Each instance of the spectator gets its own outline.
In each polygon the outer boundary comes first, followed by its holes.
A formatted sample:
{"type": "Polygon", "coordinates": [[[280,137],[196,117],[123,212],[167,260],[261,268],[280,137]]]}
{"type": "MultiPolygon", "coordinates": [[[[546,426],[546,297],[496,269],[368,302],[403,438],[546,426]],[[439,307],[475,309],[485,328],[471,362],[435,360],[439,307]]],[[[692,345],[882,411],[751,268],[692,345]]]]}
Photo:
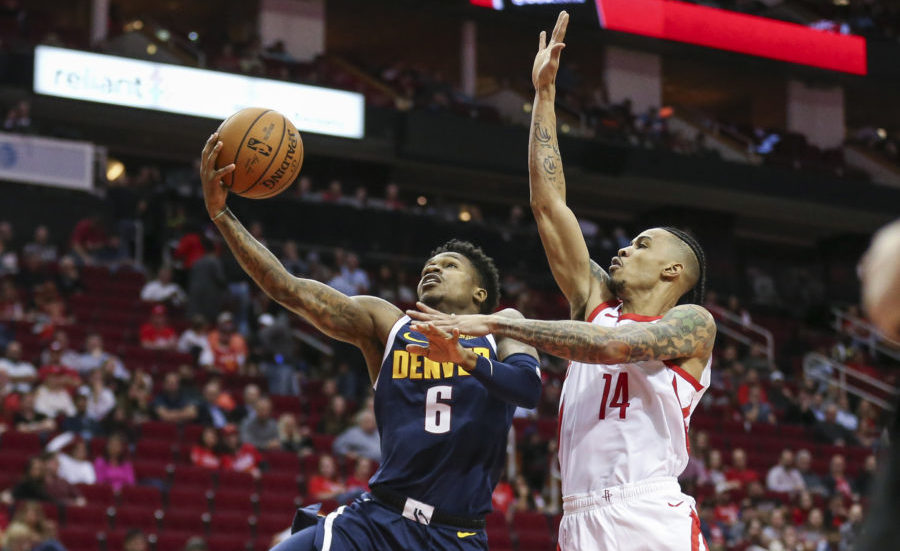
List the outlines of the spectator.
{"type": "Polygon", "coordinates": [[[208,341],[213,354],[213,360],[212,369],[218,372],[235,373],[241,371],[247,356],[247,345],[245,339],[235,329],[232,315],[226,311],[218,315],[217,328],[209,333],[208,341]]]}
{"type": "Polygon", "coordinates": [[[96,484],[96,475],[93,464],[89,458],[88,446],[85,440],[70,433],[63,433],[47,444],[47,452],[57,452],[57,458],[59,466],[57,473],[64,480],[71,484],[96,484]]]}
{"type": "Polygon", "coordinates": [[[25,501],[17,505],[9,530],[13,531],[16,527],[28,530],[32,539],[34,547],[26,547],[21,551],[65,551],[64,547],[58,541],[56,524],[54,520],[48,519],[41,504],[35,501],[25,501]]]}
{"type": "Polygon", "coordinates": [[[46,452],[43,457],[45,468],[45,490],[53,502],[67,506],[82,506],[86,504],[86,500],[76,487],[61,477],[59,475],[60,463],[56,453],[50,452],[46,452]]]}
{"type": "Polygon", "coordinates": [[[220,445],[218,433],[216,429],[210,426],[206,426],[203,430],[197,442],[192,447],[190,453],[191,462],[193,465],[213,470],[218,470],[221,466],[222,462],[218,454],[220,445]]]}
{"type": "Polygon", "coordinates": [[[543,501],[539,494],[531,489],[523,476],[519,475],[516,478],[513,488],[515,499],[511,508],[516,513],[534,511],[542,509],[544,505],[543,501]]]}
{"type": "Polygon", "coordinates": [[[14,250],[8,250],[8,246],[4,241],[0,240],[0,277],[9,276],[13,276],[17,274],[19,270],[18,265],[19,265],[18,258],[14,250]]]}
{"type": "Polygon", "coordinates": [[[82,355],[69,347],[69,341],[67,333],[59,329],[53,336],[51,343],[41,354],[41,365],[61,365],[67,368],[79,371],[80,364],[82,355]]]}
{"type": "Polygon", "coordinates": [[[847,521],[840,526],[840,543],[838,549],[840,551],[852,551],[856,548],[856,544],[859,540],[862,529],[863,519],[863,510],[861,504],[855,502],[850,508],[847,521]]]}
{"type": "Polygon", "coordinates": [[[52,281],[51,275],[47,267],[37,255],[23,255],[22,261],[19,265],[15,280],[17,286],[25,291],[33,293],[42,289],[47,283],[52,281]]]}
{"type": "Polygon", "coordinates": [[[319,459],[317,473],[308,479],[307,492],[311,500],[318,501],[322,501],[330,499],[338,499],[347,489],[345,485],[340,479],[337,470],[334,458],[326,454],[322,454],[319,459]]]}
{"type": "Polygon", "coordinates": [[[312,454],[314,449],[309,429],[306,425],[300,426],[295,415],[291,413],[284,413],[279,417],[278,424],[278,434],[282,449],[286,451],[296,452],[301,457],[305,457],[312,454]]]}
{"type": "Polygon", "coordinates": [[[848,432],[855,433],[859,427],[859,421],[856,415],[852,413],[847,395],[843,392],[838,400],[838,409],[835,420],[838,424],[845,428],[848,432]]]}
{"type": "Polygon", "coordinates": [[[241,425],[241,438],[243,442],[248,443],[260,450],[273,450],[281,448],[281,443],[278,432],[278,424],[272,417],[272,402],[268,397],[262,396],[256,401],[255,408],[256,416],[244,420],[241,425]]]}
{"type": "MultiPolygon", "coordinates": [[[[85,352],[80,355],[76,368],[80,373],[85,374],[103,367],[108,360],[114,357],[104,350],[103,340],[100,334],[96,333],[92,333],[87,336],[85,340],[85,352]]],[[[120,361],[116,358],[115,363],[115,370],[117,374],[125,370],[120,361]]],[[[128,378],[126,371],[125,378],[128,378]]]]}
{"type": "Polygon", "coordinates": [[[35,410],[49,418],[55,418],[59,415],[73,416],[76,412],[71,396],[65,386],[65,375],[62,369],[57,367],[50,367],[46,369],[43,383],[38,387],[35,393],[35,410]]]}
{"type": "Polygon", "coordinates": [[[831,458],[829,470],[829,474],[824,478],[823,482],[828,495],[831,496],[838,494],[848,499],[853,497],[854,491],[850,481],[846,476],[845,472],[846,464],[844,457],[840,454],[836,454],[831,458]]]}
{"type": "Polygon", "coordinates": [[[333,450],[337,456],[352,459],[364,457],[374,461],[381,461],[380,437],[377,428],[374,413],[365,408],[357,415],[356,424],[342,432],[334,441],[333,450]]]}
{"type": "Polygon", "coordinates": [[[226,281],[222,262],[214,252],[212,244],[207,240],[203,242],[204,255],[193,263],[190,268],[188,298],[188,312],[189,316],[202,315],[208,321],[215,319],[221,309],[226,289],[226,281]]]}
{"type": "Polygon", "coordinates": [[[106,245],[108,238],[99,215],[92,215],[79,221],[75,226],[71,235],[70,244],[71,248],[82,264],[93,264],[96,260],[97,253],[106,245]]]}
{"type": "Polygon", "coordinates": [[[804,490],[805,486],[803,478],[799,471],[794,466],[794,455],[791,450],[786,449],[782,451],[779,463],[770,469],[766,478],[766,485],[768,490],[772,491],[792,494],[804,490]]]}
{"type": "Polygon", "coordinates": [[[58,290],[63,297],[67,299],[73,295],[84,293],[84,288],[79,270],[74,260],[71,256],[65,255],[60,261],[58,267],[58,272],[56,278],[56,285],[58,290]]]}
{"type": "Polygon", "coordinates": [[[24,304],[21,298],[13,280],[8,278],[0,279],[0,322],[7,321],[19,321],[23,320],[25,315],[24,304]]]}
{"type": "Polygon", "coordinates": [[[22,349],[21,344],[16,341],[12,341],[7,345],[5,357],[0,359],[0,371],[4,371],[7,375],[13,390],[23,393],[28,392],[32,389],[32,385],[38,380],[38,373],[34,366],[30,363],[22,360],[22,349]]]}
{"type": "Polygon", "coordinates": [[[769,375],[770,383],[769,391],[767,392],[769,403],[777,417],[781,417],[787,412],[789,408],[794,407],[794,398],[792,392],[784,384],[784,374],[780,371],[775,370],[769,375]]]}
{"type": "Polygon", "coordinates": [[[346,256],[346,261],[339,265],[339,273],[327,283],[332,287],[348,296],[361,295],[368,294],[370,285],[368,275],[359,267],[359,259],[356,254],[351,253],[346,256]]]}
{"type": "Polygon", "coordinates": [[[750,483],[759,480],[759,476],[757,472],[751,469],[747,468],[746,454],[744,450],[740,448],[735,448],[732,453],[732,467],[725,472],[725,476],[727,481],[734,483],[737,488],[743,488],[750,483]]]}
{"type": "Polygon", "coordinates": [[[720,450],[714,449],[709,452],[707,464],[707,470],[710,481],[715,488],[716,493],[722,493],[732,488],[735,484],[729,482],[725,476],[723,463],[720,450]]]}
{"type": "Polygon", "coordinates": [[[373,473],[373,466],[372,461],[364,457],[357,459],[352,475],[347,478],[346,485],[349,491],[356,491],[367,492],[371,490],[368,482],[373,473]]]}
{"type": "Polygon", "coordinates": [[[194,404],[187,400],[181,388],[179,374],[172,372],[166,374],[164,379],[163,390],[155,399],[152,404],[152,409],[157,418],[162,421],[176,423],[189,422],[194,421],[197,417],[197,410],[194,404]]]}
{"type": "Polygon", "coordinates": [[[14,416],[14,426],[16,431],[31,433],[48,433],[55,430],[56,426],[55,420],[35,410],[35,395],[32,390],[23,394],[20,399],[19,410],[14,416]]]}
{"type": "Polygon", "coordinates": [[[385,192],[384,207],[389,210],[398,211],[405,210],[406,207],[404,202],[399,197],[399,187],[395,183],[390,183],[385,188],[385,192]]]}
{"type": "Polygon", "coordinates": [[[183,289],[176,283],[172,279],[172,271],[170,267],[164,266],[158,270],[156,279],[147,282],[142,289],[140,294],[141,300],[147,302],[158,303],[174,307],[179,307],[184,304],[187,298],[183,289]]]}
{"type": "Polygon", "coordinates": [[[126,408],[128,415],[132,422],[139,424],[151,419],[154,414],[152,410],[153,394],[153,381],[149,374],[142,370],[136,371],[129,384],[122,405],[126,408]]]}
{"type": "Polygon", "coordinates": [[[873,484],[877,471],[877,461],[875,455],[868,455],[864,461],[862,469],[857,476],[854,482],[854,486],[857,493],[862,496],[870,496],[873,489],[873,484]]]}
{"type": "Polygon", "coordinates": [[[260,476],[259,464],[261,460],[261,456],[259,452],[255,447],[248,443],[242,443],[238,429],[233,425],[229,424],[222,429],[223,443],[222,468],[228,470],[239,472],[248,472],[256,478],[260,476]]]}
{"type": "Polygon", "coordinates": [[[770,541],[779,540],[782,538],[786,525],[786,519],[784,507],[777,507],[771,510],[767,524],[763,529],[763,537],[770,541]]]}
{"type": "Polygon", "coordinates": [[[107,441],[103,455],[96,458],[94,464],[98,484],[107,484],[112,486],[115,491],[119,491],[123,486],[135,484],[135,476],[133,466],[127,455],[126,440],[122,434],[116,433],[111,435],[107,441]]]}
{"type": "Polygon", "coordinates": [[[801,539],[808,548],[817,549],[825,543],[824,524],[824,516],[821,509],[813,508],[809,513],[804,527],[800,534],[801,539]]]}
{"type": "Polygon", "coordinates": [[[821,442],[833,445],[856,445],[856,440],[854,435],[843,426],[837,422],[838,409],[836,404],[830,403],[825,407],[824,420],[820,421],[814,428],[815,438],[821,442]]]}
{"type": "Polygon", "coordinates": [[[261,392],[258,386],[254,384],[249,384],[244,388],[243,399],[243,403],[235,407],[231,414],[231,418],[234,423],[240,423],[246,419],[255,416],[255,407],[256,403],[261,396],[261,392]]]}
{"type": "Polygon", "coordinates": [[[347,429],[350,423],[348,417],[349,417],[346,400],[343,396],[337,395],[331,397],[328,408],[322,416],[316,431],[321,434],[333,435],[337,435],[347,429]]]}
{"type": "Polygon", "coordinates": [[[207,324],[203,316],[198,314],[193,317],[191,321],[191,326],[183,332],[178,341],[176,348],[179,352],[192,354],[194,357],[198,366],[203,367],[208,367],[212,365],[214,360],[213,354],[209,342],[207,324]]]}
{"type": "Polygon", "coordinates": [[[140,329],[140,340],[142,347],[149,349],[166,350],[173,350],[176,346],[176,334],[173,328],[166,323],[166,307],[161,304],[157,304],[152,308],[150,321],[143,324],[140,329]]]}
{"type": "Polygon", "coordinates": [[[295,241],[289,240],[284,243],[282,250],[282,256],[280,260],[285,269],[294,276],[301,277],[309,273],[309,265],[301,258],[295,241]]]}
{"type": "Polygon", "coordinates": [[[73,401],[75,408],[75,414],[64,418],[61,423],[60,427],[63,431],[72,433],[83,438],[89,439],[102,433],[101,424],[88,414],[88,397],[83,394],[79,393],[74,396],[73,401]]]}
{"type": "Polygon", "coordinates": [[[796,457],[797,469],[803,478],[805,487],[808,492],[824,494],[826,489],[820,477],[811,471],[811,463],[812,457],[808,450],[803,449],[798,452],[796,457]]]}
{"type": "Polygon", "coordinates": [[[39,542],[39,536],[27,526],[20,522],[13,522],[7,528],[0,541],[3,551],[32,551],[39,542]]]}
{"type": "Polygon", "coordinates": [[[759,384],[754,384],[749,389],[747,402],[742,407],[743,412],[746,421],[750,423],[763,423],[776,424],[777,420],[773,411],[769,404],[763,401],[762,396],[762,390],[759,384]]]}
{"type": "Polygon", "coordinates": [[[203,399],[198,403],[197,408],[198,411],[197,420],[200,424],[217,429],[223,428],[228,422],[227,414],[223,408],[219,405],[222,398],[221,384],[218,379],[211,379],[203,386],[203,399]]]}
{"type": "Polygon", "coordinates": [[[137,529],[129,529],[124,538],[122,546],[122,551],[147,551],[149,548],[147,539],[141,530],[137,529]]]}
{"type": "Polygon", "coordinates": [[[3,127],[4,131],[15,133],[28,134],[36,132],[30,114],[31,106],[31,102],[27,100],[21,100],[12,108],[8,111],[4,121],[3,127]]]}
{"type": "Polygon", "coordinates": [[[299,396],[299,383],[296,376],[297,346],[289,324],[285,317],[274,318],[271,314],[266,313],[259,317],[260,330],[258,334],[263,373],[267,376],[270,393],[275,395],[292,396],[299,396]]]}
{"type": "Polygon", "coordinates": [[[87,413],[88,417],[98,423],[104,419],[111,410],[115,407],[116,403],[115,395],[111,389],[107,387],[102,369],[96,369],[89,374],[88,379],[88,384],[81,387],[79,393],[87,397],[87,413]]]}
{"type": "Polygon", "coordinates": [[[23,478],[12,488],[12,497],[16,500],[50,501],[50,497],[46,490],[45,481],[45,465],[43,461],[40,457],[33,457],[28,460],[26,465],[23,478]]]}
{"type": "Polygon", "coordinates": [[[32,255],[39,259],[44,263],[51,263],[56,262],[58,255],[57,248],[54,244],[50,243],[49,236],[49,229],[44,225],[40,225],[35,228],[33,239],[34,240],[27,244],[23,248],[23,255],[32,255]]]}
{"type": "Polygon", "coordinates": [[[198,536],[194,536],[189,538],[185,545],[184,549],[181,551],[208,551],[208,547],[205,541],[202,537],[198,536]]]}
{"type": "Polygon", "coordinates": [[[515,498],[512,487],[507,480],[505,472],[501,477],[492,494],[492,506],[494,511],[502,513],[508,522],[510,523],[513,511],[511,507],[515,498]]]}

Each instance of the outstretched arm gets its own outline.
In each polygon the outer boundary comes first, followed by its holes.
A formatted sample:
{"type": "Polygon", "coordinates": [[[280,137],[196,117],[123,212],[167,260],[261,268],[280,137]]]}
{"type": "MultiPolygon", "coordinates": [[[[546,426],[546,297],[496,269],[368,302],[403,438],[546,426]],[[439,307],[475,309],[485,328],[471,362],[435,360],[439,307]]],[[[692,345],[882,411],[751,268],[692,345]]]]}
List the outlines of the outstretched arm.
{"type": "Polygon", "coordinates": [[[508,337],[533,346],[538,349],[568,360],[599,364],[613,364],[655,360],[673,360],[700,359],[704,365],[711,354],[716,332],[715,322],[708,310],[696,305],[684,305],[675,307],[656,323],[633,323],[610,328],[579,321],[547,321],[483,315],[448,316],[419,304],[420,311],[407,311],[408,315],[419,321],[433,325],[437,330],[448,331],[454,330],[471,335],[493,334],[499,337],[508,337]]]}
{"type": "Polygon", "coordinates": [[[225,205],[227,191],[221,184],[221,177],[235,169],[233,164],[216,171],[215,160],[221,147],[217,134],[213,134],[204,148],[201,169],[204,197],[208,212],[241,266],[271,298],[308,321],[324,333],[336,339],[355,344],[363,348],[364,354],[372,341],[383,341],[392,324],[402,316],[402,312],[394,306],[378,298],[365,296],[351,298],[318,281],[295,277],[285,270],[277,258],[251,235],[225,205]]]}
{"type": "Polygon", "coordinates": [[[589,253],[576,217],[566,203],[565,179],[557,137],[555,107],[555,81],[569,16],[564,10],[559,16],[548,46],[545,31],[540,34],[539,49],[534,62],[532,77],[536,92],[532,114],[528,156],[531,206],[554,278],[570,304],[572,319],[583,320],[596,305],[613,298],[607,284],[608,274],[589,258],[589,253]]]}

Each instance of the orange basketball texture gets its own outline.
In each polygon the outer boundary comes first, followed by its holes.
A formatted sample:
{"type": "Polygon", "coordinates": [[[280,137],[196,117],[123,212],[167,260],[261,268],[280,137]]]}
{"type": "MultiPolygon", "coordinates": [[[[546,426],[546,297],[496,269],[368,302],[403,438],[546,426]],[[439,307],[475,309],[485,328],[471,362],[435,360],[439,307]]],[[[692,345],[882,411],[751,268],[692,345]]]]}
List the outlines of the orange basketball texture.
{"type": "Polygon", "coordinates": [[[303,144],[299,133],[291,122],[279,112],[263,108],[245,108],[226,119],[219,127],[219,140],[224,143],[216,161],[217,169],[232,163],[236,166],[235,170],[223,178],[224,185],[232,192],[247,198],[260,199],[271,197],[283,191],[296,179],[301,168],[304,156],[303,144]]]}

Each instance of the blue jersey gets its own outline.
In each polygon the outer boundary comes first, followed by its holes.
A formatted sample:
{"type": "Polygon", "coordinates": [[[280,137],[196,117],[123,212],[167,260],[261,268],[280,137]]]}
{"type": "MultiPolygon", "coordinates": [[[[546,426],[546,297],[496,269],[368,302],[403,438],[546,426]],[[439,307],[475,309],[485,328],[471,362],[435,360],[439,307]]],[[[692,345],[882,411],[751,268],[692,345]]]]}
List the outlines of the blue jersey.
{"type": "MultiPolygon", "coordinates": [[[[478,380],[453,363],[439,363],[407,352],[406,345],[428,343],[424,335],[410,330],[411,319],[406,315],[394,325],[387,342],[380,373],[375,385],[374,407],[381,440],[382,460],[380,467],[369,482],[371,486],[382,485],[396,492],[431,505],[450,514],[466,517],[478,517],[490,512],[492,492],[499,479],[504,463],[507,438],[516,406],[491,395],[478,380]]],[[[496,343],[491,335],[485,337],[461,338],[460,343],[480,355],[496,360],[496,343]]]]}

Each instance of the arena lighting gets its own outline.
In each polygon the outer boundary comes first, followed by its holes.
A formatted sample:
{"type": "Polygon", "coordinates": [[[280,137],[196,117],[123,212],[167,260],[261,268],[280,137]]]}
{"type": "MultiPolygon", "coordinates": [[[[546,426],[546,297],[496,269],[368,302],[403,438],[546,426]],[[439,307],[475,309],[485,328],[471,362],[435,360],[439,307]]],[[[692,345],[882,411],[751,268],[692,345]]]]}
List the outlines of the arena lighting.
{"type": "Polygon", "coordinates": [[[125,171],[125,167],[123,163],[117,159],[111,158],[107,159],[106,173],[106,177],[108,182],[113,182],[119,179],[123,175],[125,171]]]}
{"type": "Polygon", "coordinates": [[[358,93],[213,71],[46,46],[39,46],[35,49],[34,92],[47,95],[222,120],[244,107],[262,106],[279,111],[287,116],[300,131],[351,138],[363,138],[365,105],[363,95],[358,93]]]}
{"type": "Polygon", "coordinates": [[[672,0],[595,0],[601,26],[611,30],[736,52],[810,66],[860,75],[867,74],[866,40],[862,37],[820,31],[800,25],[672,0]]]}

